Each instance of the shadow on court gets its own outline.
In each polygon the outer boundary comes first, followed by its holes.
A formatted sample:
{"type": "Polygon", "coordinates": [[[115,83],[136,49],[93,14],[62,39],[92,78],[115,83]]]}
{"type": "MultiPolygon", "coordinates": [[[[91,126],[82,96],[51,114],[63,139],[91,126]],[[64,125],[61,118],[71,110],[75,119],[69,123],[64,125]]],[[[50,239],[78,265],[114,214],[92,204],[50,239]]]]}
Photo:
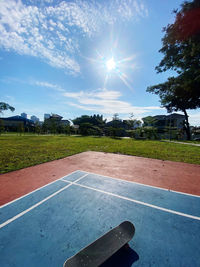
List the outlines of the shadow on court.
{"type": "Polygon", "coordinates": [[[113,266],[118,267],[128,267],[132,266],[132,264],[138,260],[139,260],[139,256],[134,250],[129,247],[127,248],[123,248],[121,249],[117,252],[105,262],[99,267],[109,267],[113,266]]]}

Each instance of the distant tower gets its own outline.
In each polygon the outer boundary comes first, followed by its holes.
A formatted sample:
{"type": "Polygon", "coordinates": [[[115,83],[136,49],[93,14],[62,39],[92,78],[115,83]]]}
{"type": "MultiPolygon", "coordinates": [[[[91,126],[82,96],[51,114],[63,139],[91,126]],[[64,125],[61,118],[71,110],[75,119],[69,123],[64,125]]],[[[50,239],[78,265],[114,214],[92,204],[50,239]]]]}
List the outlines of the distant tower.
{"type": "Polygon", "coordinates": [[[39,122],[39,118],[34,115],[32,115],[31,118],[32,121],[34,121],[34,123],[39,122]]]}
{"type": "Polygon", "coordinates": [[[27,114],[25,113],[21,113],[21,117],[28,119],[27,118],[27,114]]]}
{"type": "Polygon", "coordinates": [[[51,118],[50,117],[50,114],[44,114],[44,120],[47,119],[51,118]]]}

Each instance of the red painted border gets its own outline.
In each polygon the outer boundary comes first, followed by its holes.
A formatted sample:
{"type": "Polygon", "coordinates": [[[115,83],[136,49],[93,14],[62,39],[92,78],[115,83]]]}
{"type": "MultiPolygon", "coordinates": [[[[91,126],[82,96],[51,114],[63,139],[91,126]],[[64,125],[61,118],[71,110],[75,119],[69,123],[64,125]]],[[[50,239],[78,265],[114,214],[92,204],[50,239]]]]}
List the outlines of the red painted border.
{"type": "Polygon", "coordinates": [[[0,206],[15,199],[59,178],[77,170],[81,170],[109,176],[145,184],[196,195],[200,195],[200,165],[182,163],[158,160],[146,158],[99,152],[85,152],[65,158],[42,164],[12,172],[0,175],[0,206]]]}

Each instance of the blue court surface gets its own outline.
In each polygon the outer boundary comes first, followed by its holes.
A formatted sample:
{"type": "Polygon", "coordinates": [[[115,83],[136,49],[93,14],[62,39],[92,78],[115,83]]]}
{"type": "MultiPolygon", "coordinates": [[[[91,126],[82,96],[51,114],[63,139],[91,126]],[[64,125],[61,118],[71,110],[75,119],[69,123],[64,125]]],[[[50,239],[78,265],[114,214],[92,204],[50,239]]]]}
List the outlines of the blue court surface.
{"type": "Polygon", "coordinates": [[[200,197],[167,190],[89,173],[81,171],[77,171],[1,207],[0,212],[0,267],[17,266],[33,267],[46,266],[62,267],[65,260],[96,239],[125,220],[131,221],[135,225],[136,233],[130,244],[130,248],[123,254],[118,253],[102,266],[200,266],[200,197]]]}

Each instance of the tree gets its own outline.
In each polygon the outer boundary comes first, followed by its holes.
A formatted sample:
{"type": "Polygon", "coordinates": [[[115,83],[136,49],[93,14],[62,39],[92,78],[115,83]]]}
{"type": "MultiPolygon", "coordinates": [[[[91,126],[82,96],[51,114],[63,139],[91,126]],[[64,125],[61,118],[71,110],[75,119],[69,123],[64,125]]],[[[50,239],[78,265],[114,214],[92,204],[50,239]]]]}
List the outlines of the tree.
{"type": "Polygon", "coordinates": [[[15,109],[15,108],[6,103],[2,102],[0,102],[0,113],[3,113],[3,111],[8,110],[12,111],[12,113],[15,109]]]}
{"type": "Polygon", "coordinates": [[[124,135],[124,129],[120,127],[113,127],[111,126],[107,128],[107,131],[108,135],[114,138],[121,137],[124,135]]]}
{"type": "Polygon", "coordinates": [[[119,114],[118,113],[114,113],[113,116],[112,120],[114,121],[119,120],[119,114]]]}
{"type": "Polygon", "coordinates": [[[136,119],[134,123],[134,127],[140,127],[142,123],[141,121],[136,119]]]}
{"type": "Polygon", "coordinates": [[[74,125],[80,125],[82,123],[89,123],[95,126],[97,126],[101,128],[103,128],[105,125],[106,120],[103,120],[103,115],[98,115],[100,114],[95,115],[95,114],[91,116],[85,115],[80,116],[82,117],[77,117],[77,118],[73,120],[74,125]]]}
{"type": "Polygon", "coordinates": [[[25,130],[24,127],[24,123],[22,122],[21,121],[18,125],[18,129],[17,129],[21,137],[22,132],[23,134],[25,130]]]}
{"type": "Polygon", "coordinates": [[[128,126],[128,130],[132,130],[134,128],[138,126],[140,126],[141,122],[139,120],[135,119],[134,118],[134,114],[132,113],[130,113],[130,116],[128,120],[123,120],[123,124],[124,123],[128,126]]]}
{"type": "Polygon", "coordinates": [[[142,117],[143,123],[143,125],[144,127],[149,126],[155,126],[155,125],[157,121],[154,117],[150,116],[148,116],[143,118],[142,117]]]}
{"type": "Polygon", "coordinates": [[[151,126],[147,126],[142,128],[144,135],[147,139],[158,139],[157,132],[157,128],[151,126]]]}
{"type": "Polygon", "coordinates": [[[91,123],[87,122],[84,122],[80,124],[80,128],[79,128],[81,135],[91,135],[91,130],[93,125],[91,123]]]}
{"type": "Polygon", "coordinates": [[[0,136],[5,130],[5,128],[3,120],[0,119],[0,136]]]}
{"type": "Polygon", "coordinates": [[[51,133],[55,135],[57,132],[58,125],[56,120],[53,118],[54,119],[50,119],[49,122],[49,128],[51,133]]]}
{"type": "Polygon", "coordinates": [[[39,135],[41,132],[41,126],[39,122],[36,122],[35,125],[35,133],[37,133],[39,135]]]}
{"type": "Polygon", "coordinates": [[[169,25],[163,29],[165,34],[162,40],[163,47],[158,51],[164,54],[164,56],[159,65],[156,67],[157,73],[163,72],[170,70],[177,72],[177,77],[169,77],[167,81],[147,88],[147,92],[155,93],[160,96],[161,105],[166,108],[168,112],[181,111],[185,114],[185,127],[188,141],[191,139],[189,122],[188,119],[187,109],[195,109],[200,107],[200,29],[200,0],[194,0],[191,2],[184,2],[181,7],[180,11],[173,11],[176,15],[175,22],[169,25]]]}
{"type": "Polygon", "coordinates": [[[42,131],[44,134],[48,133],[48,123],[46,119],[45,119],[42,125],[42,131]]]}
{"type": "Polygon", "coordinates": [[[64,128],[64,132],[66,135],[70,135],[71,130],[70,129],[70,125],[65,125],[64,128]]]}

